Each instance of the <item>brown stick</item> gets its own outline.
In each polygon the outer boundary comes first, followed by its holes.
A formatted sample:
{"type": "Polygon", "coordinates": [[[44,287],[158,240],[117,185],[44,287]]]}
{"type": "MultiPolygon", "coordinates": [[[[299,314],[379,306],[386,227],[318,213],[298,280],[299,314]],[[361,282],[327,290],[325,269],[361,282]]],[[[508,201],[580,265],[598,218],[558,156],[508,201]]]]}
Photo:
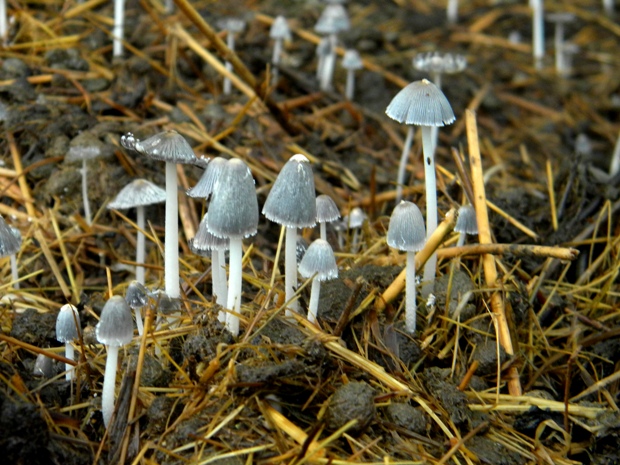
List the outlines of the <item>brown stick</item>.
{"type": "Polygon", "coordinates": [[[517,244],[472,244],[467,246],[445,248],[438,251],[438,257],[443,258],[453,258],[458,256],[490,254],[495,255],[501,255],[510,254],[516,256],[532,257],[555,258],[562,260],[568,260],[572,261],[578,257],[579,251],[573,248],[517,244]]]}

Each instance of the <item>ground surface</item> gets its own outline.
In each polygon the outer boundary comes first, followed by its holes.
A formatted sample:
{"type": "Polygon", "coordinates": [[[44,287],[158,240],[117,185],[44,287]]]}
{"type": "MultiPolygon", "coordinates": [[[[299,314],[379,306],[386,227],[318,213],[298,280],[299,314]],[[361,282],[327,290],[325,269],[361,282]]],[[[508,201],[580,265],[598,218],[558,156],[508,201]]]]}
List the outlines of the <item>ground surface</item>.
{"type": "MultiPolygon", "coordinates": [[[[457,25],[447,27],[442,2],[353,2],[348,7],[353,28],[341,39],[365,58],[353,103],[342,98],[346,74],[337,68],[334,92],[320,92],[315,78],[315,23],[324,5],[316,2],[191,2],[216,32],[219,19],[241,15],[248,23],[238,38],[233,94],[222,95],[221,47],[208,40],[187,7],[169,15],[149,2],[127,2],[127,58],[112,60],[109,35],[113,7],[99,0],[79,4],[51,0],[11,3],[10,40],[0,51],[1,214],[24,235],[19,257],[20,290],[12,289],[9,260],[3,261],[0,348],[0,452],[4,464],[356,463],[620,464],[620,417],[617,406],[620,353],[618,301],[618,176],[607,175],[618,131],[620,26],[593,1],[569,1],[575,17],[565,34],[580,47],[569,76],[556,76],[550,41],[541,71],[532,65],[530,12],[524,2],[465,1],[457,25]],[[164,186],[163,164],[121,149],[119,136],[131,130],[140,139],[165,129],[177,129],[200,155],[243,158],[252,169],[261,206],[280,167],[292,154],[302,152],[313,162],[317,192],[331,195],[344,214],[360,205],[370,217],[360,232],[344,232],[340,249],[334,229],[328,237],[337,251],[341,277],[323,286],[318,327],[282,318],[283,280],[273,269],[280,229],[261,217],[258,234],[247,241],[241,333],[235,340],[221,328],[211,294],[209,259],[191,255],[186,240],[194,235],[205,206],[180,194],[182,321],[163,326],[121,350],[116,419],[106,433],[99,408],[105,352],[93,333],[103,304],[111,293],[123,295],[133,275],[135,212],[111,212],[104,207],[126,183],[139,176],[164,186]],[[415,54],[434,50],[465,54],[469,65],[463,73],[443,78],[444,89],[458,119],[441,131],[437,153],[440,218],[466,199],[461,185],[483,186],[468,165],[480,147],[488,204],[478,211],[479,220],[488,213],[493,242],[507,245],[485,263],[475,247],[458,259],[448,253],[457,238],[446,221],[433,304],[419,297],[418,331],[412,338],[403,328],[402,293],[385,293],[403,267],[405,257],[389,250],[384,239],[394,200],[394,181],[406,129],[383,115],[388,102],[407,82],[427,77],[410,66],[415,54]],[[83,331],[76,382],[64,381],[63,347],[55,340],[55,317],[66,301],[78,305],[83,331]],[[294,39],[286,45],[278,87],[271,87],[266,74],[271,54],[269,24],[277,13],[289,17],[294,39]],[[71,147],[98,147],[101,156],[88,162],[93,225],[84,220],[79,165],[65,159],[71,147]],[[32,371],[39,352],[54,358],[50,379],[32,371]],[[459,149],[467,165],[460,175],[450,148],[459,149]],[[552,249],[531,249],[527,245],[559,246],[552,249]],[[518,33],[523,42],[507,40],[518,33]],[[507,337],[514,349],[505,351],[507,337]]],[[[161,243],[163,239],[164,206],[147,209],[149,241],[147,285],[154,289],[162,286],[161,243]]],[[[421,141],[417,133],[408,170],[405,198],[425,209],[421,141]]],[[[197,165],[178,168],[181,188],[192,187],[203,171],[197,165]]],[[[146,311],[152,318],[162,312],[161,302],[153,299],[146,311]]],[[[548,10],[559,11],[561,2],[546,2],[548,10]]],[[[307,288],[300,292],[302,309],[308,302],[307,288]]],[[[313,240],[319,233],[307,230],[303,237],[313,240]]]]}

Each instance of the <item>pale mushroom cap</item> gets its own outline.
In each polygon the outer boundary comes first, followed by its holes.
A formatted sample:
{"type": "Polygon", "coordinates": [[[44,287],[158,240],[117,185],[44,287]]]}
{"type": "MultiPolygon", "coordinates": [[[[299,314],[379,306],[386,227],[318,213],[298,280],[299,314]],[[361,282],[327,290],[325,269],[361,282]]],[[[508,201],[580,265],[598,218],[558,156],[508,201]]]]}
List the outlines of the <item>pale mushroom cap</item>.
{"type": "Polygon", "coordinates": [[[120,210],[166,202],[166,194],[165,190],[145,179],[136,179],[129,184],[122,188],[113,201],[108,204],[106,208],[120,210]]]}
{"type": "Polygon", "coordinates": [[[350,70],[357,70],[363,68],[363,65],[361,57],[357,50],[353,49],[347,49],[343,57],[342,64],[343,68],[350,70]]]}
{"type": "Polygon", "coordinates": [[[455,117],[449,102],[441,90],[433,83],[425,79],[413,82],[401,90],[391,101],[386,110],[386,114],[391,118],[401,123],[410,125],[427,126],[438,126],[440,127],[455,121],[455,117]]]}
{"type": "Polygon", "coordinates": [[[230,159],[215,183],[210,205],[206,217],[208,229],[213,235],[224,238],[244,238],[255,234],[258,226],[258,204],[254,182],[251,172],[245,163],[238,159],[230,159]]]}
{"type": "Polygon", "coordinates": [[[5,221],[1,215],[0,218],[0,257],[16,254],[19,250],[21,245],[21,240],[17,238],[12,230],[5,221]]]}
{"type": "Polygon", "coordinates": [[[334,34],[351,29],[350,28],[350,23],[348,15],[345,8],[340,4],[328,4],[323,11],[314,27],[315,31],[321,34],[334,34]]]}
{"type": "Polygon", "coordinates": [[[402,201],[394,209],[390,219],[387,236],[387,244],[391,247],[402,251],[413,252],[421,250],[425,243],[426,239],[425,222],[422,213],[414,203],[406,201],[402,201]]]}
{"type": "Polygon", "coordinates": [[[340,213],[338,208],[334,200],[329,196],[325,194],[322,194],[316,197],[316,222],[321,223],[331,222],[335,221],[340,218],[340,213]]]}
{"type": "Polygon", "coordinates": [[[70,304],[66,304],[61,307],[57,317],[56,326],[56,340],[62,343],[73,341],[79,337],[78,327],[80,324],[80,318],[76,307],[70,304]]]}
{"type": "Polygon", "coordinates": [[[327,241],[320,239],[316,239],[308,248],[300,262],[298,270],[302,277],[309,278],[316,274],[316,279],[323,281],[337,278],[338,274],[338,270],[333,250],[327,241]]]}
{"type": "Polygon", "coordinates": [[[207,199],[212,194],[215,183],[222,172],[228,160],[221,157],[217,157],[210,161],[207,165],[203,174],[195,186],[191,188],[187,191],[187,195],[193,198],[202,198],[207,199]]]}
{"type": "Polygon", "coordinates": [[[455,232],[468,234],[473,235],[478,234],[478,230],[477,221],[475,210],[472,205],[464,205],[459,207],[457,220],[454,229],[455,232]]]}
{"type": "Polygon", "coordinates": [[[225,18],[217,22],[220,27],[233,33],[237,33],[242,32],[245,28],[245,24],[246,24],[244,20],[239,18],[225,18]]]}
{"type": "Polygon", "coordinates": [[[119,347],[129,343],[133,336],[133,322],[131,310],[124,298],[120,296],[112,296],[105,304],[102,310],[99,323],[96,326],[96,336],[98,341],[102,344],[119,347]]]}
{"type": "Polygon", "coordinates": [[[291,40],[291,34],[289,26],[287,21],[285,17],[280,15],[275,18],[270,29],[270,38],[274,39],[291,40]]]}
{"type": "Polygon", "coordinates": [[[454,74],[462,71],[467,67],[467,63],[466,59],[463,55],[447,53],[443,54],[438,52],[429,52],[416,55],[413,60],[413,65],[415,69],[422,71],[431,73],[454,74]]]}
{"type": "Polygon", "coordinates": [[[208,228],[207,219],[207,215],[205,215],[201,221],[195,236],[191,241],[190,247],[198,256],[213,250],[228,250],[229,246],[229,242],[228,238],[218,237],[211,233],[208,228]]]}
{"type": "Polygon", "coordinates": [[[346,227],[353,229],[357,228],[361,228],[364,222],[368,217],[363,210],[359,207],[354,207],[349,213],[343,220],[346,227]]]}
{"type": "Polygon", "coordinates": [[[269,220],[288,227],[313,227],[316,222],[316,205],[314,179],[309,160],[300,153],[291,157],[284,166],[276,179],[266,200],[262,212],[269,220]]]}
{"type": "Polygon", "coordinates": [[[573,13],[565,12],[553,12],[547,14],[546,17],[549,21],[557,23],[568,23],[573,21],[577,18],[573,13]]]}
{"type": "Polygon", "coordinates": [[[65,162],[73,162],[85,160],[89,160],[94,159],[102,155],[102,151],[100,147],[96,145],[87,146],[83,145],[70,147],[65,158],[65,162]]]}
{"type": "Polygon", "coordinates": [[[126,290],[125,299],[127,303],[132,309],[144,307],[148,302],[149,298],[149,292],[145,286],[137,280],[131,281],[126,290]]]}
{"type": "Polygon", "coordinates": [[[191,147],[185,138],[177,132],[173,130],[169,130],[157,134],[142,141],[136,141],[132,134],[128,134],[121,139],[122,145],[129,148],[133,147],[138,152],[148,156],[153,159],[167,162],[189,164],[195,163],[196,157],[191,147]]]}

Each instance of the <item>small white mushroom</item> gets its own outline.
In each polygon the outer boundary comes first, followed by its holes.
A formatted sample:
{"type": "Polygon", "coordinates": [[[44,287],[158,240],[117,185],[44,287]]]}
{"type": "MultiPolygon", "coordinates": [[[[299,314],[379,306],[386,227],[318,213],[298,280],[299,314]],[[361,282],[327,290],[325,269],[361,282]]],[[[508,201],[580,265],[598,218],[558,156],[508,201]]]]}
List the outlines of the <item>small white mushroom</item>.
{"type": "Polygon", "coordinates": [[[347,49],[343,57],[342,64],[343,68],[347,71],[347,77],[345,93],[345,97],[349,100],[353,100],[354,93],[355,89],[355,71],[363,68],[363,63],[361,58],[357,50],[351,49],[347,49]]]}
{"type": "Polygon", "coordinates": [[[324,193],[316,197],[316,221],[320,226],[320,238],[327,241],[326,223],[337,221],[340,217],[340,213],[336,204],[332,198],[324,193]]]}
{"type": "MultiPolygon", "coordinates": [[[[56,339],[57,341],[65,344],[65,356],[67,359],[74,360],[74,352],[73,341],[79,338],[80,318],[76,307],[70,304],[64,304],[61,308],[58,314],[56,322],[56,339]]],[[[65,377],[67,381],[72,381],[75,377],[74,367],[67,363],[65,367],[66,370],[65,377]]]]}
{"type": "Polygon", "coordinates": [[[313,323],[316,322],[320,291],[320,286],[322,281],[335,279],[338,275],[338,271],[333,250],[328,242],[322,239],[316,239],[308,248],[299,266],[299,272],[303,278],[312,278],[311,295],[308,310],[308,320],[313,323]]]}

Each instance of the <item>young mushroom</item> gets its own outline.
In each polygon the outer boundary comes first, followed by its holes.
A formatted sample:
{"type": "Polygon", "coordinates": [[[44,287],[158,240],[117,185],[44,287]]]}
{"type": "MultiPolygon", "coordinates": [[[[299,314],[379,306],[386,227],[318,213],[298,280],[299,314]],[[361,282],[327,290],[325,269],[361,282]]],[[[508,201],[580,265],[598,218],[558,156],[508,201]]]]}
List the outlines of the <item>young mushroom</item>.
{"type": "Polygon", "coordinates": [[[197,198],[208,199],[213,192],[213,189],[218,178],[225,166],[228,160],[221,157],[217,157],[209,161],[201,177],[195,185],[187,190],[187,195],[193,198],[197,198]]]}
{"type": "Polygon", "coordinates": [[[131,311],[127,303],[123,297],[119,296],[112,296],[105,304],[102,310],[99,322],[96,327],[96,336],[98,341],[102,344],[106,345],[107,351],[106,363],[102,393],[102,414],[106,428],[109,427],[114,408],[115,389],[119,347],[123,346],[131,342],[133,335],[133,328],[131,311]]]}
{"type": "Polygon", "coordinates": [[[122,189],[117,195],[114,200],[107,205],[108,209],[122,210],[125,209],[136,208],[137,216],[136,261],[136,279],[141,285],[145,283],[145,238],[144,232],[145,224],[145,206],[166,202],[166,191],[158,186],[144,179],[136,179],[122,189]]]}
{"type": "Polygon", "coordinates": [[[326,223],[334,222],[340,218],[340,213],[336,204],[332,198],[324,193],[316,197],[316,222],[319,223],[320,229],[320,238],[327,241],[326,223]]]}
{"type": "Polygon", "coordinates": [[[291,34],[286,17],[280,15],[275,18],[270,29],[270,38],[274,40],[274,45],[272,57],[272,63],[273,67],[272,72],[272,85],[276,84],[278,80],[279,70],[279,64],[280,64],[283,46],[283,41],[291,41],[291,34]]]}
{"type": "MultiPolygon", "coordinates": [[[[79,338],[80,318],[76,307],[70,304],[66,304],[61,307],[56,320],[56,340],[61,343],[65,344],[65,357],[73,361],[75,356],[74,352],[73,341],[79,338]]],[[[65,377],[68,382],[75,379],[74,368],[71,364],[66,364],[65,367],[66,370],[65,377]]]]}
{"type": "MultiPolygon", "coordinates": [[[[238,18],[225,18],[219,22],[220,27],[226,31],[226,36],[227,46],[231,52],[235,52],[235,34],[242,32],[245,27],[245,21],[238,18]]],[[[226,76],[223,83],[223,91],[225,95],[230,95],[232,88],[231,80],[226,76]]],[[[232,64],[228,61],[226,61],[225,66],[228,71],[232,71],[232,64]]]]}
{"type": "Polygon", "coordinates": [[[464,246],[466,235],[474,235],[478,234],[477,220],[475,210],[472,205],[464,205],[460,207],[459,206],[457,220],[454,229],[455,232],[459,233],[459,237],[457,241],[456,247],[464,246]]]}
{"type": "Polygon", "coordinates": [[[21,247],[21,235],[17,235],[14,230],[15,228],[10,227],[5,221],[3,217],[0,214],[0,257],[10,256],[11,260],[12,278],[15,283],[15,288],[19,287],[17,282],[18,276],[16,258],[14,258],[21,247]]]}
{"type": "Polygon", "coordinates": [[[149,300],[149,293],[144,284],[137,280],[133,280],[128,286],[125,295],[125,299],[130,308],[134,310],[136,322],[136,326],[138,330],[138,333],[141,337],[144,331],[141,310],[145,306],[146,306],[149,300]]]}
{"type": "Polygon", "coordinates": [[[424,245],[426,238],[424,223],[424,219],[418,207],[411,202],[403,201],[394,209],[390,219],[387,235],[387,243],[390,247],[407,252],[405,285],[406,301],[405,309],[406,317],[406,328],[409,333],[413,334],[416,329],[416,314],[417,310],[416,299],[416,282],[415,259],[415,252],[419,251],[424,245]]]}
{"type": "Polygon", "coordinates": [[[347,100],[353,100],[355,88],[355,71],[363,68],[362,60],[357,50],[351,49],[347,49],[343,57],[342,64],[343,68],[347,71],[347,76],[345,92],[345,96],[347,100]]]}
{"type": "Polygon", "coordinates": [[[547,14],[547,19],[555,24],[554,40],[555,58],[555,65],[557,73],[562,76],[566,75],[566,66],[564,60],[565,56],[564,49],[564,33],[565,25],[575,20],[575,15],[567,12],[558,12],[554,13],[547,14]]]}
{"type": "Polygon", "coordinates": [[[88,194],[89,190],[87,162],[102,156],[102,149],[97,145],[91,145],[87,146],[79,145],[71,146],[65,158],[65,162],[70,163],[78,161],[82,162],[81,174],[82,184],[82,193],[84,213],[84,217],[88,225],[92,224],[92,218],[88,194]]]}
{"type": "Polygon", "coordinates": [[[316,208],[314,178],[309,161],[304,155],[296,154],[289,159],[278,175],[265,202],[262,212],[270,221],[280,224],[282,228],[286,228],[285,247],[285,300],[289,302],[286,314],[290,316],[292,311],[298,312],[298,302],[293,300],[297,283],[297,264],[296,260],[297,228],[312,227],[316,224],[316,208]]]}
{"type": "Polygon", "coordinates": [[[303,257],[299,265],[299,272],[303,278],[312,278],[311,296],[310,299],[307,318],[312,323],[316,322],[320,291],[321,282],[337,278],[338,274],[338,270],[335,259],[334,253],[330,244],[326,241],[322,239],[316,239],[308,248],[303,257]]]}
{"type": "Polygon", "coordinates": [[[332,81],[336,58],[336,48],[338,43],[337,34],[350,29],[350,23],[348,15],[344,7],[340,4],[328,4],[323,11],[314,28],[319,34],[324,34],[329,36],[329,53],[325,58],[321,68],[320,85],[320,89],[326,91],[331,90],[332,86],[332,81]]]}

